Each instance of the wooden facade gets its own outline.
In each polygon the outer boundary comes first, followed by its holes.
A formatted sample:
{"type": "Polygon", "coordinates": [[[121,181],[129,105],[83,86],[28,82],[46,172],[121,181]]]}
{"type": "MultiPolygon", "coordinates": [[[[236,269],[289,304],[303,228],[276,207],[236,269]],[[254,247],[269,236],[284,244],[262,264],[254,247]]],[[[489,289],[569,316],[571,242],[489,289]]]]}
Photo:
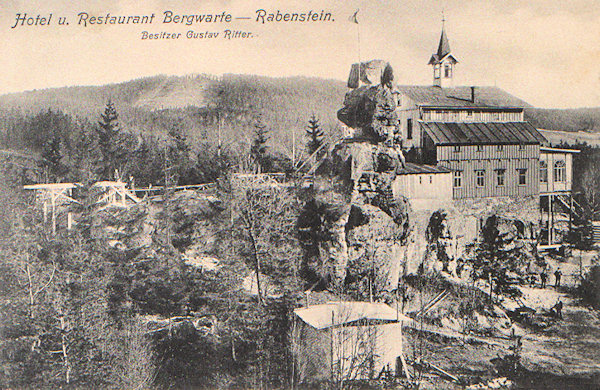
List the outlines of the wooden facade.
{"type": "Polygon", "coordinates": [[[547,148],[542,148],[540,155],[540,171],[539,192],[543,194],[561,192],[571,192],[572,186],[572,154],[579,152],[574,150],[547,148]]]}
{"type": "Polygon", "coordinates": [[[446,200],[452,198],[452,174],[448,172],[446,173],[433,173],[411,174],[403,174],[397,176],[392,185],[393,194],[397,196],[401,195],[411,200],[446,200]]]}
{"type": "Polygon", "coordinates": [[[454,199],[507,196],[516,197],[538,195],[539,169],[539,145],[458,145],[456,146],[436,146],[438,164],[454,170],[453,177],[452,190],[454,199]]]}
{"type": "Polygon", "coordinates": [[[520,122],[524,120],[523,108],[463,107],[428,107],[420,106],[418,103],[406,96],[400,95],[398,101],[398,114],[401,126],[403,137],[402,145],[404,149],[409,149],[413,148],[422,149],[424,145],[423,135],[418,123],[419,121],[432,122],[520,122]]]}
{"type": "Polygon", "coordinates": [[[421,116],[423,121],[448,122],[512,122],[523,121],[523,109],[492,109],[470,108],[466,109],[462,108],[458,109],[452,108],[442,108],[438,109],[428,108],[429,109],[424,109],[421,116]]]}

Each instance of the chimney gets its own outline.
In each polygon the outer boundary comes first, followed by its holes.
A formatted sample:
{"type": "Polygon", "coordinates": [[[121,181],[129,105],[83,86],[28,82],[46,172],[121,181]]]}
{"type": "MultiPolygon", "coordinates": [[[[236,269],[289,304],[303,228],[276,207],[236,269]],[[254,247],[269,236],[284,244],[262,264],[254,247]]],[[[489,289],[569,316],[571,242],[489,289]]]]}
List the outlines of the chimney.
{"type": "Polygon", "coordinates": [[[475,103],[475,89],[476,87],[474,86],[469,87],[471,88],[471,97],[470,99],[471,103],[475,103]]]}

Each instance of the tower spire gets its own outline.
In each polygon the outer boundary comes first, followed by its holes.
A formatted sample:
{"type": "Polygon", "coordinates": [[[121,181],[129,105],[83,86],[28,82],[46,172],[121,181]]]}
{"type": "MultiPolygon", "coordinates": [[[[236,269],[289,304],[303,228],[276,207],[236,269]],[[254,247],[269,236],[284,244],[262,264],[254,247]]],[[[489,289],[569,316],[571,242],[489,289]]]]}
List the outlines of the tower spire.
{"type": "Polygon", "coordinates": [[[453,85],[454,65],[458,62],[451,53],[451,51],[448,38],[446,33],[445,26],[446,19],[444,10],[442,10],[442,29],[437,50],[431,57],[428,64],[433,66],[434,85],[442,87],[453,85]]]}
{"type": "Polygon", "coordinates": [[[440,59],[451,52],[450,47],[448,39],[446,34],[445,27],[445,23],[446,19],[445,18],[444,11],[442,11],[442,30],[438,47],[437,54],[438,55],[440,59]]]}

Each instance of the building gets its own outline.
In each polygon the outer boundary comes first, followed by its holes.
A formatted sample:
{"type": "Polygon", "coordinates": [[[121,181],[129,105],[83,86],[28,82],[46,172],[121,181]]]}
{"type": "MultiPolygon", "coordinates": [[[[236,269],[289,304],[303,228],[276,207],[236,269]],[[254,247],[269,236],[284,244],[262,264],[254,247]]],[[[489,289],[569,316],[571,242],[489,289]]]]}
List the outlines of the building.
{"type": "Polygon", "coordinates": [[[572,196],[572,186],[573,174],[572,170],[574,154],[579,153],[578,150],[541,147],[539,165],[540,169],[539,191],[542,229],[541,238],[543,245],[553,246],[561,243],[566,235],[571,229],[574,215],[581,209],[572,196]]]}
{"type": "Polygon", "coordinates": [[[438,207],[437,197],[449,194],[461,213],[471,215],[480,220],[493,213],[511,219],[518,219],[541,227],[543,245],[552,245],[560,242],[562,233],[569,229],[574,207],[571,191],[573,150],[549,148],[545,137],[524,118],[524,110],[531,105],[497,87],[483,86],[454,86],[457,60],[452,54],[446,30],[443,26],[437,50],[429,60],[433,73],[433,86],[397,85],[398,113],[403,133],[402,146],[406,152],[407,170],[399,175],[394,185],[395,194],[404,195],[420,208],[428,198],[432,208],[438,207]],[[440,180],[434,194],[427,188],[428,179],[414,173],[417,165],[427,170],[446,169],[451,171],[451,180],[440,180]]]}
{"type": "Polygon", "coordinates": [[[346,382],[350,380],[360,380],[377,378],[383,371],[394,375],[406,366],[401,363],[404,358],[402,354],[402,321],[413,321],[384,303],[355,302],[331,302],[294,310],[293,341],[295,376],[299,383],[315,385],[323,381],[346,382]]]}
{"type": "Polygon", "coordinates": [[[413,163],[406,163],[404,168],[400,169],[397,173],[398,175],[392,184],[392,190],[395,196],[403,196],[411,200],[411,204],[414,209],[421,209],[435,204],[435,207],[442,207],[452,199],[452,170],[441,166],[421,165],[413,163]]]}

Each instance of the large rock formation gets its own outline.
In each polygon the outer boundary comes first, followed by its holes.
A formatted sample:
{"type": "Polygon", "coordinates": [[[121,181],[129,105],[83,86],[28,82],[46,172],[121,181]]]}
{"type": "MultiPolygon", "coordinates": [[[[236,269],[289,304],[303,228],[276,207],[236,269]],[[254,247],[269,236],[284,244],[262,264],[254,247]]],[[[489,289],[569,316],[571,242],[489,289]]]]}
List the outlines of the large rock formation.
{"type": "Polygon", "coordinates": [[[346,94],[343,107],[338,112],[338,119],[351,128],[355,129],[355,138],[367,140],[378,143],[385,142],[387,146],[393,146],[395,141],[400,141],[400,125],[397,111],[398,95],[393,86],[394,77],[392,67],[386,62],[379,65],[384,68],[379,83],[372,83],[375,85],[364,85],[350,91],[346,94]]]}
{"type": "Polygon", "coordinates": [[[397,97],[393,89],[393,71],[390,65],[381,61],[370,65],[368,77],[360,75],[360,80],[367,85],[352,90],[347,93],[343,107],[338,113],[339,119],[355,130],[353,138],[344,140],[334,147],[323,169],[318,172],[300,226],[307,255],[307,265],[313,274],[333,285],[352,284],[364,293],[358,284],[367,282],[372,293],[394,290],[397,285],[403,259],[401,245],[408,235],[408,216],[409,206],[407,200],[394,198],[391,187],[397,171],[404,166],[404,159],[398,141],[400,137],[400,127],[397,112],[397,97]],[[381,78],[375,82],[373,77],[379,73],[381,78]]]}

